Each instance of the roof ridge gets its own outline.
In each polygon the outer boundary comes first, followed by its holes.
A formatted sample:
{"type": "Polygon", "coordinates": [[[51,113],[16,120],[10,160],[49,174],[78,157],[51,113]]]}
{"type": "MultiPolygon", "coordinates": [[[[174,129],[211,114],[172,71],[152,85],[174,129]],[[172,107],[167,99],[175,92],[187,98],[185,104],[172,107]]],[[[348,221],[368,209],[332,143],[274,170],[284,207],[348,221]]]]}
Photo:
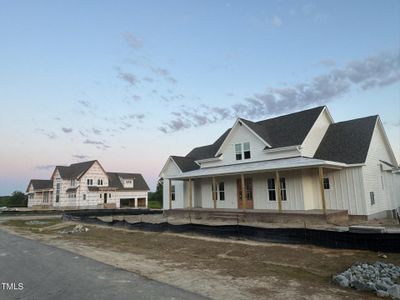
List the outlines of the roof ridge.
{"type": "Polygon", "coordinates": [[[325,105],[321,106],[311,108],[298,111],[292,113],[284,114],[277,116],[273,117],[258,121],[255,122],[251,121],[255,124],[260,125],[259,123],[263,122],[280,118],[291,116],[297,114],[303,113],[309,111],[326,108],[328,107],[325,105]]]}
{"type": "Polygon", "coordinates": [[[348,122],[362,120],[362,119],[377,118],[380,116],[378,115],[371,115],[369,116],[361,117],[353,119],[346,120],[338,122],[336,122],[329,125],[331,125],[340,124],[348,122]]]}

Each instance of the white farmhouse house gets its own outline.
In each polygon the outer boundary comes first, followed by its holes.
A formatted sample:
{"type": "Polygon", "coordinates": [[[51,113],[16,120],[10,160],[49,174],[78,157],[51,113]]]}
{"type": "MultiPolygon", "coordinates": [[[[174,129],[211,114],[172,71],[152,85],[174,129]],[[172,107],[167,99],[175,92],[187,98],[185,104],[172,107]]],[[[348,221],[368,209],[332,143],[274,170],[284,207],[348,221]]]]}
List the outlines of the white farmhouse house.
{"type": "Polygon", "coordinates": [[[371,218],[393,215],[400,205],[400,178],[399,167],[379,116],[373,116],[335,123],[326,106],[323,106],[261,121],[254,122],[240,118],[212,144],[195,148],[185,156],[170,156],[164,166],[160,174],[164,181],[163,205],[166,210],[198,208],[279,211],[299,211],[306,213],[318,210],[322,213],[328,210],[347,210],[349,215],[371,218]]]}
{"type": "Polygon", "coordinates": [[[116,173],[106,172],[98,161],[91,161],[78,163],[67,166],[56,166],[50,180],[31,180],[26,191],[28,195],[28,207],[42,206],[47,206],[63,208],[112,208],[135,207],[147,207],[148,192],[149,188],[142,175],[137,173],[116,173]]]}

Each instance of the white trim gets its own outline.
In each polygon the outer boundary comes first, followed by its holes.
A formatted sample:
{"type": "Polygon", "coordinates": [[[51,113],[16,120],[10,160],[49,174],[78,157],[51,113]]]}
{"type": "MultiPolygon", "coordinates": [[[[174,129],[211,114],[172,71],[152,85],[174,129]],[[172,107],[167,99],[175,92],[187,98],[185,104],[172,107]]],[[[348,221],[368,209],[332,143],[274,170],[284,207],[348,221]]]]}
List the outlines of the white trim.
{"type": "Polygon", "coordinates": [[[209,158],[197,160],[195,160],[195,163],[199,164],[204,163],[216,161],[218,161],[222,160],[222,156],[223,158],[222,154],[221,156],[209,158]]]}
{"type": "Polygon", "coordinates": [[[239,122],[244,126],[252,133],[261,141],[266,145],[266,146],[271,147],[271,145],[263,139],[256,133],[247,125],[245,123],[241,118],[237,118],[237,119],[232,127],[230,131],[226,137],[215,155],[215,156],[219,155],[221,150],[225,145],[227,141],[231,135],[234,129],[238,124],[239,122]]]}
{"type": "Polygon", "coordinates": [[[292,146],[288,146],[275,148],[267,149],[262,150],[267,153],[282,152],[296,150],[300,152],[301,147],[302,149],[301,145],[296,145],[292,146]]]}
{"type": "MultiPolygon", "coordinates": [[[[379,123],[379,125],[383,133],[383,135],[385,142],[388,147],[389,151],[389,153],[392,159],[393,159],[394,165],[398,166],[398,163],[395,156],[389,140],[386,133],[382,122],[379,115],[378,114],[376,123],[380,122],[379,123]]],[[[376,127],[376,124],[375,125],[376,127]]]]}

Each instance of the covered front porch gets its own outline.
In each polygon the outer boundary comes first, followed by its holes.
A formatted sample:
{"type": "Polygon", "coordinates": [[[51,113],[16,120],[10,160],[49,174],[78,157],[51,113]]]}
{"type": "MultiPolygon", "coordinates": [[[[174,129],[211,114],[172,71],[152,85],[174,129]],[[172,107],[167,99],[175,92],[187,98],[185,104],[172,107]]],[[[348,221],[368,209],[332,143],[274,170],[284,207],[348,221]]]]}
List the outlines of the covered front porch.
{"type": "Polygon", "coordinates": [[[225,210],[248,212],[281,213],[285,212],[305,214],[306,213],[327,215],[329,208],[336,212],[336,209],[326,204],[325,189],[329,187],[329,178],[324,174],[332,170],[339,170],[345,166],[344,164],[301,157],[292,158],[269,161],[265,161],[199,169],[168,178],[164,182],[164,187],[167,191],[168,202],[164,204],[164,208],[169,210],[184,209],[196,211],[201,210],[225,210]]]}

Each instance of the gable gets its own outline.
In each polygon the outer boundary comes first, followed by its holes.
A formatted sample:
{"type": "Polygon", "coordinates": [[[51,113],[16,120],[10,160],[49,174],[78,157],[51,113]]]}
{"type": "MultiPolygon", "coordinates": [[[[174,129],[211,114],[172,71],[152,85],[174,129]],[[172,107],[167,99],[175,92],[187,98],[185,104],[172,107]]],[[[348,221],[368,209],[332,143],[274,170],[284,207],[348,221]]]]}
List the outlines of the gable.
{"type": "Polygon", "coordinates": [[[221,160],[218,164],[225,164],[245,162],[251,161],[264,156],[264,150],[266,146],[266,143],[253,133],[248,127],[244,125],[240,125],[239,121],[236,126],[234,126],[222,145],[219,151],[222,155],[221,160]],[[251,159],[238,161],[236,159],[235,144],[241,144],[249,141],[250,145],[251,159]]]}
{"type": "Polygon", "coordinates": [[[334,123],[332,118],[327,108],[325,108],[320,114],[306,136],[301,146],[301,150],[302,156],[309,157],[313,157],[321,142],[326,132],[331,124],[334,123]]]}
{"type": "Polygon", "coordinates": [[[398,164],[386,135],[384,128],[379,118],[375,126],[373,132],[371,140],[366,159],[367,163],[372,163],[381,162],[388,164],[388,163],[395,167],[399,166],[398,164]]]}
{"type": "Polygon", "coordinates": [[[162,170],[159,176],[161,177],[165,177],[177,175],[182,173],[182,172],[174,161],[171,157],[169,157],[162,170]]]}

